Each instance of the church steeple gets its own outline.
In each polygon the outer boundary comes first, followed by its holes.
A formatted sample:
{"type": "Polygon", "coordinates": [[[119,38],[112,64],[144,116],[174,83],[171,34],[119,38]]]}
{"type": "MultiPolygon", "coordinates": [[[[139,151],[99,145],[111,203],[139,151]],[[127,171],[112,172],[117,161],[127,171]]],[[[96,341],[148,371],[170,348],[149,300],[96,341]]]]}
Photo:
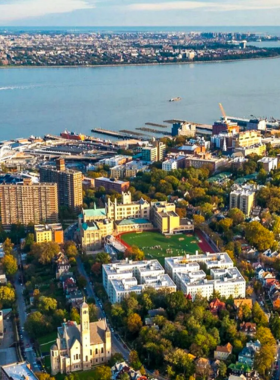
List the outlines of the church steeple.
{"type": "Polygon", "coordinates": [[[87,369],[90,365],[90,326],[89,313],[89,309],[88,304],[84,301],[80,309],[80,318],[81,324],[80,328],[81,334],[82,358],[83,370],[87,369]]]}

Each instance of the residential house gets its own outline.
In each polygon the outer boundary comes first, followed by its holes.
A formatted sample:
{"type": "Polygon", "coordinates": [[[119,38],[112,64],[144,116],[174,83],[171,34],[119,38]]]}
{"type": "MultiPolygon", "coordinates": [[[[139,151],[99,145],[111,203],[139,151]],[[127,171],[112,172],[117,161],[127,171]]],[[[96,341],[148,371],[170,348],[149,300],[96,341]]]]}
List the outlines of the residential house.
{"type": "Polygon", "coordinates": [[[214,352],[214,358],[220,360],[226,360],[232,353],[233,346],[229,343],[228,343],[224,346],[217,346],[216,350],[214,352]]]}
{"type": "Polygon", "coordinates": [[[238,357],[238,361],[251,367],[253,366],[254,362],[255,355],[259,350],[261,346],[260,342],[258,340],[254,342],[248,342],[246,345],[239,354],[238,357]]]}
{"type": "Polygon", "coordinates": [[[217,297],[216,299],[212,300],[209,305],[210,312],[214,315],[218,315],[221,310],[225,310],[226,308],[226,304],[218,299],[217,297]]]}
{"type": "Polygon", "coordinates": [[[206,358],[200,358],[196,360],[196,372],[199,376],[207,378],[209,378],[207,377],[213,373],[213,371],[211,367],[210,360],[206,358]]]}
{"type": "Polygon", "coordinates": [[[234,302],[234,306],[237,311],[241,306],[245,306],[245,305],[249,307],[251,310],[253,306],[253,302],[252,299],[245,299],[241,298],[243,299],[238,298],[240,299],[235,299],[234,302]]]}
{"type": "Polygon", "coordinates": [[[142,375],[141,375],[140,371],[136,371],[132,368],[124,361],[125,362],[117,363],[111,368],[112,376],[112,380],[116,380],[120,379],[121,375],[125,373],[127,373],[130,379],[133,380],[147,380],[147,377],[142,375]]]}
{"type": "Polygon", "coordinates": [[[247,322],[242,322],[240,326],[240,331],[251,337],[255,335],[256,333],[257,327],[255,323],[247,322]]]}

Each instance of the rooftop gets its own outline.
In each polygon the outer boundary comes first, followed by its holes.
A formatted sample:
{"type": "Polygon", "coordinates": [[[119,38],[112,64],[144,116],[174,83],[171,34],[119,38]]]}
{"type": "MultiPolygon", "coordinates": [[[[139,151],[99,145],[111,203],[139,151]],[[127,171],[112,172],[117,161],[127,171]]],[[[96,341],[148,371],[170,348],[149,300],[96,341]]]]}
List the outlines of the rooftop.
{"type": "Polygon", "coordinates": [[[101,181],[113,183],[120,184],[126,183],[128,181],[122,181],[112,178],[103,177],[99,177],[95,179],[95,183],[97,181],[101,181]]]}
{"type": "Polygon", "coordinates": [[[15,380],[21,380],[25,379],[32,380],[38,380],[37,376],[35,375],[29,367],[29,363],[28,365],[27,362],[20,362],[18,363],[14,363],[2,366],[2,370],[10,379],[15,380]]]}
{"type": "Polygon", "coordinates": [[[80,216],[83,217],[83,215],[87,218],[98,217],[106,217],[106,212],[105,208],[100,208],[98,209],[91,209],[83,210],[83,213],[84,214],[80,216]]]}
{"type": "Polygon", "coordinates": [[[137,219],[124,219],[116,223],[119,225],[125,225],[142,224],[151,223],[148,219],[138,218],[140,219],[135,218],[137,219]]]}

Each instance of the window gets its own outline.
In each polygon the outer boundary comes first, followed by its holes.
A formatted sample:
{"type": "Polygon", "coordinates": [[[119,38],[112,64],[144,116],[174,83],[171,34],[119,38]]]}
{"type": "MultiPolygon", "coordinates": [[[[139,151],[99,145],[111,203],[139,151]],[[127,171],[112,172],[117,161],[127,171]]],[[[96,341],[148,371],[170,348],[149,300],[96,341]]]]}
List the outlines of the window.
{"type": "Polygon", "coordinates": [[[101,351],[102,354],[104,351],[102,346],[101,351]]]}
{"type": "Polygon", "coordinates": [[[86,363],[88,360],[88,356],[85,357],[86,363]]]}
{"type": "Polygon", "coordinates": [[[98,349],[96,347],[95,352],[95,354],[98,354],[98,349]]]}
{"type": "Polygon", "coordinates": [[[98,362],[98,359],[96,359],[96,362],[98,362]]]}

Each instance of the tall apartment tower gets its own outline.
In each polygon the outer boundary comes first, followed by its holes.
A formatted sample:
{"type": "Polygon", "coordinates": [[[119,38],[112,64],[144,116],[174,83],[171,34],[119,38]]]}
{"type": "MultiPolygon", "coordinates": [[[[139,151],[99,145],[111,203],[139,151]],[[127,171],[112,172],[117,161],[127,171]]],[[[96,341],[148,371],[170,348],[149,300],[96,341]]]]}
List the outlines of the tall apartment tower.
{"type": "Polygon", "coordinates": [[[58,194],[58,198],[59,206],[66,206],[78,212],[81,208],[83,203],[82,186],[82,181],[83,177],[81,172],[65,168],[65,161],[62,159],[58,159],[56,162],[56,167],[48,166],[40,168],[40,182],[53,182],[57,184],[58,194]]]}
{"type": "Polygon", "coordinates": [[[33,184],[30,179],[24,179],[23,183],[15,184],[4,184],[0,185],[0,192],[1,214],[2,223],[5,228],[9,228],[13,224],[20,223],[27,225],[31,222],[36,224],[44,222],[54,223],[58,221],[58,208],[57,185],[53,183],[39,183],[33,184]]]}

